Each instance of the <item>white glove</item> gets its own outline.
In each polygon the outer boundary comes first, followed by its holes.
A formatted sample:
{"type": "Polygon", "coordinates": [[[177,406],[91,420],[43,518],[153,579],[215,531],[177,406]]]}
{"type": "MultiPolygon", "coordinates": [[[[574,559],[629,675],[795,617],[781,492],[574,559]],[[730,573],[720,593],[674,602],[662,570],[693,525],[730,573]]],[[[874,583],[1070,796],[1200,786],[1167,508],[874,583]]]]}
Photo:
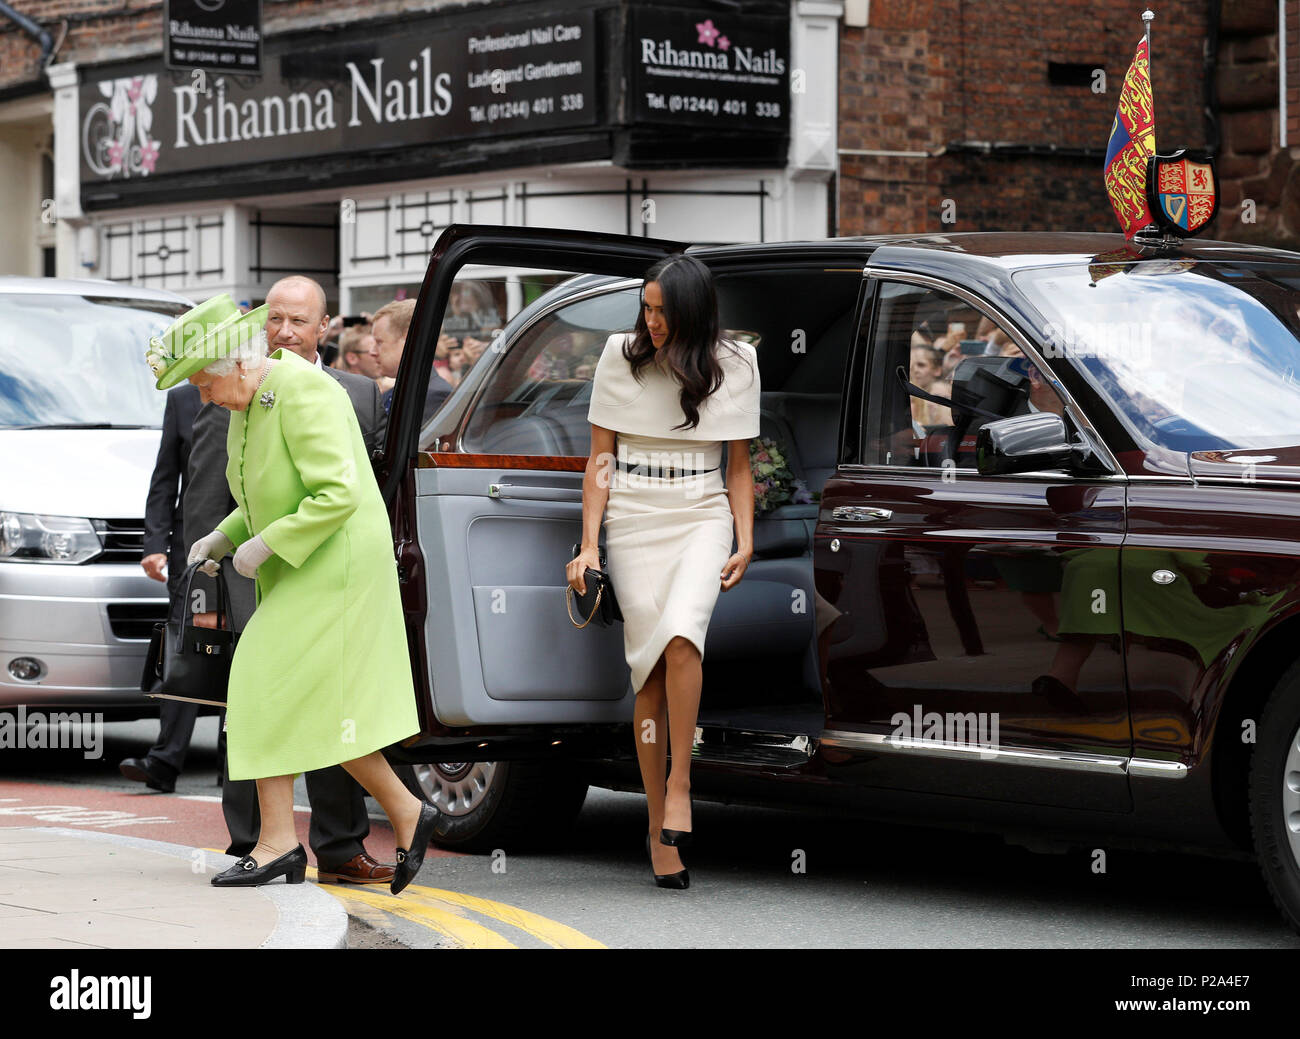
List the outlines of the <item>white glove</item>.
{"type": "Polygon", "coordinates": [[[187,565],[192,565],[197,562],[206,561],[198,568],[204,573],[210,576],[216,576],[219,571],[219,560],[228,553],[234,545],[224,533],[215,530],[194,543],[187,558],[187,565]]]}
{"type": "Polygon", "coordinates": [[[255,577],[258,567],[274,554],[259,534],[244,543],[235,552],[233,561],[236,571],[243,576],[250,579],[255,577]]]}

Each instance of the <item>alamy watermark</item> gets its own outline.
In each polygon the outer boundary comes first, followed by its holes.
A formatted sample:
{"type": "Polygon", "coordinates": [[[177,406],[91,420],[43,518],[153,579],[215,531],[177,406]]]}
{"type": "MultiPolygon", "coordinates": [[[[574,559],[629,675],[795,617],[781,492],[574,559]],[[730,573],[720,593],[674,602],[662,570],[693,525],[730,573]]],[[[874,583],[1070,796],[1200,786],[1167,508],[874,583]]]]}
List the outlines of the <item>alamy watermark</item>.
{"type": "Polygon", "coordinates": [[[96,1010],[130,1011],[134,1020],[148,1019],[151,1015],[151,976],[127,975],[116,976],[82,975],[79,970],[73,969],[66,975],[56,975],[51,980],[49,1005],[52,1010],[71,1010],[75,1011],[96,1010]]]}
{"type": "Polygon", "coordinates": [[[103,713],[29,711],[25,705],[19,705],[14,713],[0,712],[0,751],[39,749],[63,750],[76,749],[83,751],[83,758],[99,759],[103,752],[103,713]]]}
{"type": "Polygon", "coordinates": [[[889,739],[939,743],[959,747],[978,747],[980,757],[996,757],[999,747],[999,716],[997,712],[924,712],[921,704],[914,704],[911,714],[901,711],[891,715],[890,724],[894,726],[889,739]]]}
{"type": "Polygon", "coordinates": [[[619,442],[616,455],[604,451],[597,456],[598,482],[603,487],[624,489],[660,486],[666,481],[678,484],[688,499],[702,497],[715,489],[713,483],[701,477],[711,477],[718,468],[714,453],[692,451],[629,451],[625,443],[619,442]],[[697,475],[682,476],[683,471],[697,475]]]}
{"type": "Polygon", "coordinates": [[[1048,323],[1045,329],[1043,354],[1045,358],[1083,357],[1122,358],[1140,364],[1149,363],[1152,356],[1154,333],[1154,323],[1147,321],[1099,322],[1088,323],[1069,322],[1064,325],[1048,323]]]}

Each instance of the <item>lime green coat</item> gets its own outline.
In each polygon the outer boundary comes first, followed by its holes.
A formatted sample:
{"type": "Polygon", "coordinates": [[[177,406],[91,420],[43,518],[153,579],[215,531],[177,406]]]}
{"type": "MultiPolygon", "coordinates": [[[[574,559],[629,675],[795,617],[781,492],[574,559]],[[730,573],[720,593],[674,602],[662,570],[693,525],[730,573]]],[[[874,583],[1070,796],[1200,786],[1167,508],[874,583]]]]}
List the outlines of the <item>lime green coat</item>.
{"type": "Polygon", "coordinates": [[[237,546],[259,534],[274,554],[258,568],[256,583],[257,606],[241,636],[232,661],[227,712],[229,778],[236,780],[294,774],[353,760],[417,733],[418,722],[389,520],[349,397],[337,382],[297,355],[281,350],[270,355],[277,360],[246,412],[230,412],[227,477],[237,508],[217,527],[237,546]]]}

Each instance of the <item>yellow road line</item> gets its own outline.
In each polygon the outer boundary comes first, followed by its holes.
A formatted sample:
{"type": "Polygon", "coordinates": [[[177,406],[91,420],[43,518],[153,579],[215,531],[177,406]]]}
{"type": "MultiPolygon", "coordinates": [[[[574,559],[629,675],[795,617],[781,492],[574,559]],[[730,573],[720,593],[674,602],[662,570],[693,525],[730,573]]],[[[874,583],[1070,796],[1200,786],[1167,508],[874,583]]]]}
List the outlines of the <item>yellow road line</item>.
{"type": "Polygon", "coordinates": [[[413,893],[420,901],[428,904],[447,903],[471,910],[519,929],[558,949],[605,949],[603,944],[570,927],[518,907],[461,893],[411,884],[402,894],[413,893]]]}
{"type": "Polygon", "coordinates": [[[392,920],[390,916],[381,910],[359,902],[354,902],[345,907],[348,915],[364,921],[377,930],[383,931],[392,925],[392,920]]]}
{"type": "Polygon", "coordinates": [[[419,904],[389,895],[331,884],[319,886],[346,904],[351,901],[383,910],[395,916],[423,925],[444,935],[465,949],[513,949],[517,947],[499,934],[471,920],[465,919],[454,910],[419,904]]]}

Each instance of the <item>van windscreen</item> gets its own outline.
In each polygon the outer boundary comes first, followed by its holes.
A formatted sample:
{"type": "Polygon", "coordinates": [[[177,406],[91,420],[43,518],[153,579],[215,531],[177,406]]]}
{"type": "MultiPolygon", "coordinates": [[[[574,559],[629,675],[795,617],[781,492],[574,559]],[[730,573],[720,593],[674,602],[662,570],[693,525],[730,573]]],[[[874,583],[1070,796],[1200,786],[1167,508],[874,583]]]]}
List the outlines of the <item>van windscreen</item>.
{"type": "Polygon", "coordinates": [[[86,297],[81,295],[0,293],[0,428],[91,427],[161,427],[166,395],[155,390],[155,378],[144,360],[149,338],[162,332],[186,307],[123,297],[86,297]]]}

